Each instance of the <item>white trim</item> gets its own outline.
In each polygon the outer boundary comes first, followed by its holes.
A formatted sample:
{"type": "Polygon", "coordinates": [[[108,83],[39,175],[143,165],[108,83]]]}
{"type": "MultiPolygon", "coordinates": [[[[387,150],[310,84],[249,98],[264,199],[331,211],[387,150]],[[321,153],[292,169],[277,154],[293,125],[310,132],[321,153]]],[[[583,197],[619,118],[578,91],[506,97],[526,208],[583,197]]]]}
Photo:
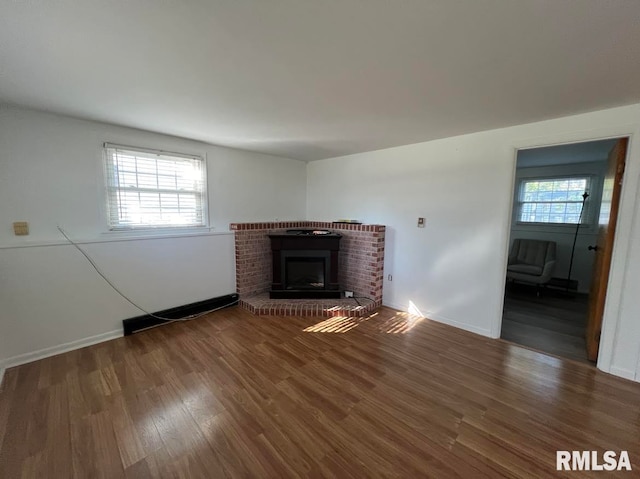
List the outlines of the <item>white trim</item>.
{"type": "Polygon", "coordinates": [[[408,308],[405,306],[403,306],[383,300],[382,305],[399,311],[404,312],[408,312],[408,308]]]}
{"type": "Polygon", "coordinates": [[[501,247],[503,252],[502,263],[502,270],[504,280],[500,284],[500,293],[498,297],[499,304],[497,306],[497,310],[498,314],[492,324],[490,337],[495,338],[501,338],[502,321],[504,313],[504,299],[506,292],[506,275],[509,255],[512,225],[514,217],[512,207],[516,199],[516,182],[518,181],[517,172],[517,160],[519,148],[515,146],[509,146],[508,149],[511,153],[512,159],[511,163],[512,169],[508,212],[503,221],[503,229],[506,233],[502,242],[501,247]]]}
{"type": "Polygon", "coordinates": [[[225,234],[232,233],[232,231],[217,231],[212,227],[201,226],[199,227],[159,227],[137,228],[126,228],[102,231],[99,238],[94,241],[113,240],[117,240],[157,238],[172,237],[193,236],[213,234],[225,234]]]}
{"type": "MultiPolygon", "coordinates": [[[[476,334],[487,337],[491,337],[491,331],[487,329],[478,327],[439,315],[427,312],[428,313],[422,313],[424,318],[440,323],[470,332],[476,334]]],[[[407,308],[402,306],[385,301],[382,305],[401,311],[408,312],[407,308]]]]}
{"type": "MultiPolygon", "coordinates": [[[[193,232],[178,234],[179,233],[167,234],[142,235],[138,231],[136,235],[127,235],[120,231],[112,237],[107,236],[98,238],[74,240],[77,244],[83,245],[88,244],[96,244],[117,242],[134,241],[173,239],[225,235],[234,235],[233,231],[208,231],[204,232],[193,232]]],[[[13,249],[39,247],[60,246],[72,246],[67,241],[54,240],[52,241],[39,241],[0,245],[0,250],[5,249],[13,249]]],[[[103,233],[106,235],[114,233],[103,233]]]]}
{"type": "Polygon", "coordinates": [[[11,357],[0,361],[0,367],[2,370],[28,363],[63,353],[99,343],[118,338],[123,336],[123,330],[120,329],[108,332],[69,342],[27,353],[11,357]]]}
{"type": "Polygon", "coordinates": [[[634,134],[629,134],[625,162],[625,170],[622,183],[615,236],[605,304],[597,364],[598,368],[606,372],[620,369],[612,365],[614,358],[614,346],[617,342],[619,331],[620,318],[622,314],[621,305],[624,298],[623,286],[629,285],[628,278],[629,264],[626,260],[631,244],[631,233],[634,229],[637,204],[637,200],[640,196],[640,187],[639,178],[631,178],[636,166],[631,160],[631,154],[633,147],[634,134]],[[631,188],[636,189],[632,193],[631,188]]]}
{"type": "Polygon", "coordinates": [[[191,159],[196,159],[200,160],[203,159],[201,155],[180,153],[176,152],[142,147],[138,147],[104,142],[102,147],[105,149],[116,149],[132,151],[143,153],[148,153],[154,155],[164,155],[182,158],[191,159]]]}
{"type": "MultiPolygon", "coordinates": [[[[206,156],[184,154],[153,149],[136,147],[130,147],[109,143],[104,143],[103,148],[104,175],[106,182],[105,196],[106,202],[107,223],[109,230],[114,231],[146,230],[156,228],[209,228],[208,195],[208,183],[207,160],[206,156]],[[188,194],[193,196],[195,204],[192,210],[195,216],[186,224],[182,223],[176,225],[166,224],[148,224],[144,222],[131,224],[123,223],[121,207],[129,202],[122,199],[121,193],[130,191],[137,193],[145,192],[161,194],[188,194]],[[158,163],[163,158],[168,159],[174,162],[179,161],[190,166],[194,172],[198,171],[201,181],[196,181],[186,190],[180,190],[176,184],[174,188],[166,188],[158,183],[159,176],[158,163]],[[139,179],[137,164],[140,157],[156,162],[155,185],[145,187],[126,185],[121,185],[118,170],[123,164],[131,166],[131,159],[136,166],[135,171],[129,172],[139,179]]],[[[158,206],[158,212],[162,213],[164,209],[161,200],[158,206]]],[[[177,181],[178,171],[173,171],[173,178],[177,181]]]]}
{"type": "Polygon", "coordinates": [[[634,371],[628,370],[623,368],[619,368],[615,366],[611,366],[609,373],[616,376],[624,378],[630,380],[635,380],[635,375],[634,371]]]}
{"type": "MultiPolygon", "coordinates": [[[[516,171],[517,154],[519,150],[608,139],[629,138],[627,150],[625,178],[622,187],[616,237],[614,245],[605,306],[597,369],[617,375],[628,374],[628,371],[612,367],[615,340],[618,333],[621,312],[622,286],[625,282],[628,269],[627,262],[619,259],[626,256],[630,245],[630,232],[633,227],[636,206],[634,200],[640,193],[640,187],[636,178],[631,177],[633,163],[630,160],[637,129],[635,125],[623,125],[581,131],[569,131],[564,133],[514,141],[509,147],[515,149],[512,164],[514,171],[511,186],[512,193],[511,204],[513,204],[516,181],[515,169],[516,171]],[[628,214],[622,214],[629,209],[628,214]],[[636,191],[631,192],[632,186],[636,191]]],[[[502,270],[506,272],[512,212],[509,212],[506,224],[503,224],[506,242],[503,246],[503,259],[502,270]]],[[[491,328],[492,337],[499,337],[501,330],[503,311],[503,305],[498,308],[499,314],[495,319],[491,328]]],[[[500,299],[503,300],[505,284],[502,284],[502,295],[500,299]]]]}
{"type": "Polygon", "coordinates": [[[481,328],[461,322],[439,315],[428,313],[426,317],[429,319],[451,326],[461,329],[465,330],[472,333],[491,338],[491,331],[485,328],[481,328]]]}
{"type": "Polygon", "coordinates": [[[408,312],[406,307],[393,303],[387,301],[383,301],[382,304],[384,306],[403,312],[408,312]]]}

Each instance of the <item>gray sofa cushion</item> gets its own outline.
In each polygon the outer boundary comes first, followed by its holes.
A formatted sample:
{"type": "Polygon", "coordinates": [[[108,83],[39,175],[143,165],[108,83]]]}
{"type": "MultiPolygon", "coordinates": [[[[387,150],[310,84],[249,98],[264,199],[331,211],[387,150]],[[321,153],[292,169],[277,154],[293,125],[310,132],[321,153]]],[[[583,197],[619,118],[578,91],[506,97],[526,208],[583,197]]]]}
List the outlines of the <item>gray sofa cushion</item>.
{"type": "Polygon", "coordinates": [[[507,268],[507,277],[514,280],[525,281],[540,284],[545,284],[550,280],[556,264],[556,243],[552,241],[537,240],[531,239],[515,239],[510,252],[507,268]]]}
{"type": "Polygon", "coordinates": [[[553,245],[553,259],[555,259],[555,243],[548,241],[525,239],[519,239],[514,241],[513,250],[510,256],[514,259],[513,264],[520,264],[535,265],[542,268],[546,262],[552,245],[553,245]]]}

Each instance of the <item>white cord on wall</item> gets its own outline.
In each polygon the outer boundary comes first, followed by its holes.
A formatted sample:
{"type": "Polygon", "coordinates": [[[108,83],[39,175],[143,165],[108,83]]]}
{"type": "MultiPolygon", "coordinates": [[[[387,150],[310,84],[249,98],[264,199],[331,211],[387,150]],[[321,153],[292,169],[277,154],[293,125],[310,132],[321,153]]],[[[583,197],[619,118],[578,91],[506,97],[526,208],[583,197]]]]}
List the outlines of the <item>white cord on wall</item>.
{"type": "Polygon", "coordinates": [[[160,320],[170,322],[192,320],[213,312],[223,309],[239,302],[237,300],[227,305],[223,306],[203,312],[181,318],[173,319],[159,316],[148,311],[133,301],[126,295],[115,285],[105,275],[100,269],[92,258],[75,242],[71,239],[60,225],[57,225],[57,228],[67,241],[77,249],[87,260],[98,274],[112,289],[133,306],[147,315],[160,320]]]}

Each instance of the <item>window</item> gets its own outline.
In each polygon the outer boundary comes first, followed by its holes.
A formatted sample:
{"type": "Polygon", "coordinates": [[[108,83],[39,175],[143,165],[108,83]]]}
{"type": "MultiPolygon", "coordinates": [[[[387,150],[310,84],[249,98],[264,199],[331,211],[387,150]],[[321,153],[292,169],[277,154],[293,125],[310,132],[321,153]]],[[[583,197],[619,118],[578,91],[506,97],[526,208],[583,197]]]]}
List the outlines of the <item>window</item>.
{"type": "Polygon", "coordinates": [[[105,152],[107,187],[108,217],[110,230],[163,227],[206,227],[206,179],[204,158],[199,157],[105,144],[105,152]]]}
{"type": "Polygon", "coordinates": [[[573,224],[585,223],[588,215],[587,209],[588,201],[585,205],[585,211],[581,213],[584,193],[589,191],[590,183],[590,177],[567,177],[563,178],[523,179],[520,184],[518,222],[530,223],[573,224]]]}

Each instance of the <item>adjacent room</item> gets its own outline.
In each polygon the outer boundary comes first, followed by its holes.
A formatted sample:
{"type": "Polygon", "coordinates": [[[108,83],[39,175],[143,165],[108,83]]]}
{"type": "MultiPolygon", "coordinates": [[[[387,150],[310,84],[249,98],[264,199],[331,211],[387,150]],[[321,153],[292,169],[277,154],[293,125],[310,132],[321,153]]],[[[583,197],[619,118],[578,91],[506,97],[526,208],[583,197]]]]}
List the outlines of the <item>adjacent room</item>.
{"type": "MultiPolygon", "coordinates": [[[[608,282],[593,279],[594,274],[602,275],[603,266],[597,262],[599,247],[601,257],[606,246],[602,234],[610,225],[614,184],[621,185],[609,176],[619,170],[617,165],[609,166],[609,159],[619,140],[613,139],[521,150],[517,155],[510,252],[507,267],[507,284],[501,338],[555,355],[579,361],[596,363],[598,352],[589,352],[587,346],[588,320],[595,321],[594,302],[600,293],[597,289],[608,282]]],[[[623,162],[626,157],[626,142],[621,152],[623,162]]]]}
{"type": "Polygon", "coordinates": [[[0,0],[0,478],[30,478],[535,477],[583,477],[595,470],[631,478],[640,468],[640,145],[640,3],[634,0],[338,1],[14,1],[0,0]]]}

